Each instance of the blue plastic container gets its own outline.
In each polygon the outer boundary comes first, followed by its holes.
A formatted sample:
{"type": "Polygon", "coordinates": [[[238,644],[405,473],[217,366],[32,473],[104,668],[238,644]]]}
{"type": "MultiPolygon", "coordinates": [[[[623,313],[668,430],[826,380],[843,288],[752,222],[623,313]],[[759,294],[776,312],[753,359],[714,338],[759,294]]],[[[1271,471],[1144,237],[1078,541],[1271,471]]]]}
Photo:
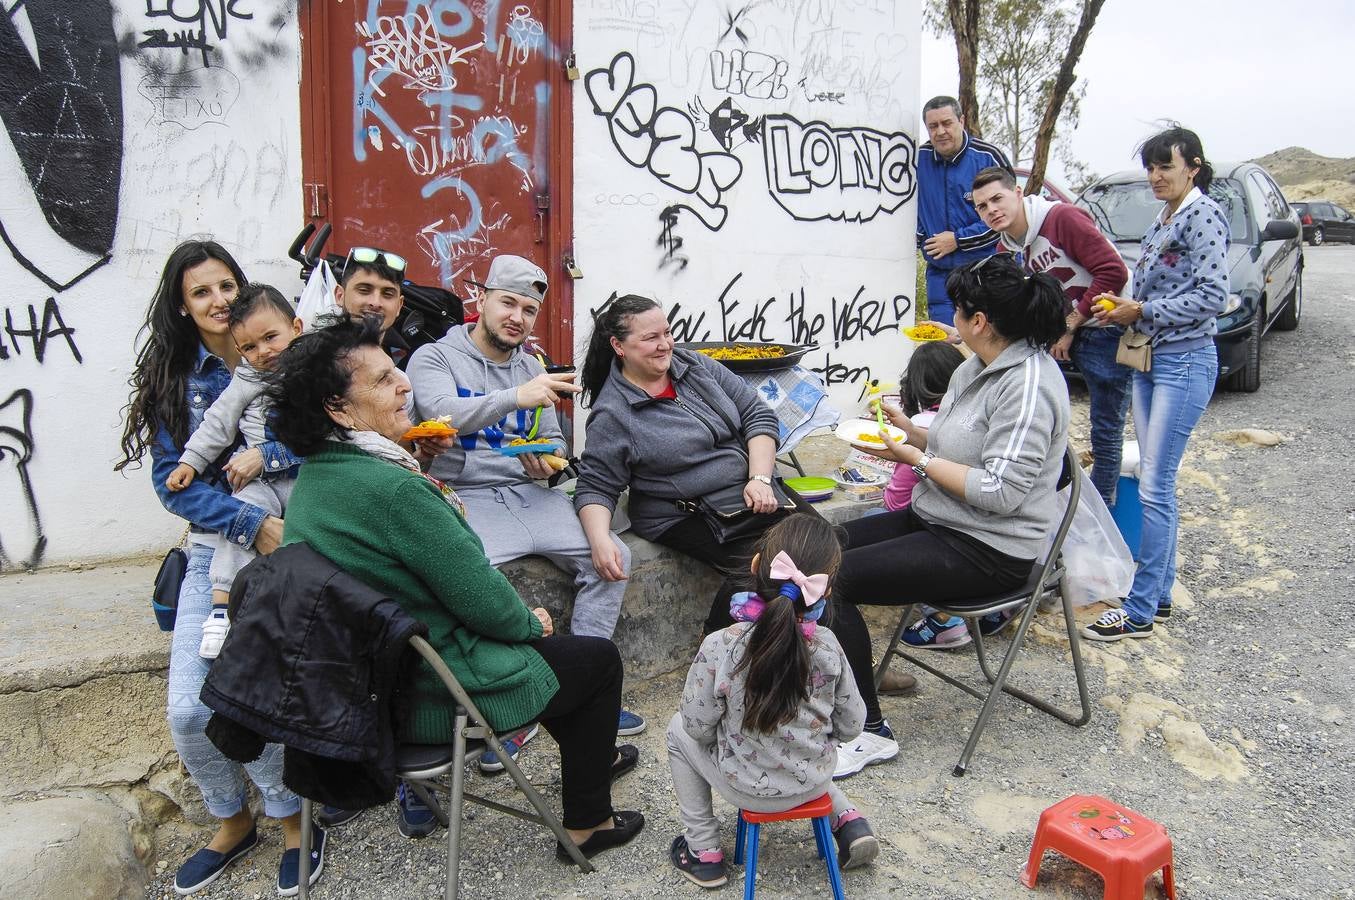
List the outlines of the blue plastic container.
{"type": "Polygon", "coordinates": [[[1141,538],[1142,516],[1142,507],[1139,497],[1139,479],[1122,475],[1119,479],[1116,492],[1116,502],[1111,511],[1114,520],[1134,559],[1138,561],[1141,538]]]}

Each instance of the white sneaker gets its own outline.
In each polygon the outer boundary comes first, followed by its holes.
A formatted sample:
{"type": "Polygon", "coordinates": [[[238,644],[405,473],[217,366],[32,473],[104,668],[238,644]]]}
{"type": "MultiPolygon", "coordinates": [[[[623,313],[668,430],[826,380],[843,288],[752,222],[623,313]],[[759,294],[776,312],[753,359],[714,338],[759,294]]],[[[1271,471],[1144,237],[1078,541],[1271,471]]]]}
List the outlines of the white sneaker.
{"type": "Polygon", "coordinates": [[[837,763],[833,778],[838,779],[848,777],[857,773],[867,766],[894,758],[899,753],[899,745],[895,739],[883,737],[864,730],[855,740],[839,745],[837,763]]]}
{"type": "Polygon", "coordinates": [[[204,622],[202,628],[202,637],[199,649],[199,656],[205,659],[217,659],[230,628],[230,623],[225,609],[214,609],[204,622]]]}

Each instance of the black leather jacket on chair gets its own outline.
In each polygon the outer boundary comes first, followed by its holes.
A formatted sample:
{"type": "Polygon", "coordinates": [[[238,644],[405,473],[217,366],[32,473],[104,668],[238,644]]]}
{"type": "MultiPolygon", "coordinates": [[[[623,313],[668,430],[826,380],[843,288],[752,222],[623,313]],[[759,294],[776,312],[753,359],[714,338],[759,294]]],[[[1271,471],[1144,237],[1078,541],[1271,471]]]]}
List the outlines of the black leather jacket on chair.
{"type": "Polygon", "coordinates": [[[399,687],[417,656],[405,653],[411,635],[427,636],[427,626],[405,613],[398,603],[348,574],[304,543],[293,543],[254,561],[237,575],[231,594],[231,630],[200,691],[202,701],[215,712],[206,732],[225,755],[244,761],[258,757],[265,741],[285,744],[284,781],[292,791],[316,801],[351,810],[388,802],[395,793],[394,754],[399,687]]]}

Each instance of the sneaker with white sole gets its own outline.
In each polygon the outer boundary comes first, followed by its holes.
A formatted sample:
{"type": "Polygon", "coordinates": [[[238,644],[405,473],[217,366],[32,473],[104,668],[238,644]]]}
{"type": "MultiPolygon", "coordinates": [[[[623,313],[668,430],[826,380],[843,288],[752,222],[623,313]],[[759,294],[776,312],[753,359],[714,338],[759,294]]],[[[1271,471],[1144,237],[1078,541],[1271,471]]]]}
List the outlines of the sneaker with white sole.
{"type": "Polygon", "coordinates": [[[410,786],[407,782],[402,781],[398,783],[397,796],[397,829],[402,836],[414,840],[421,839],[431,834],[437,827],[439,823],[434,812],[410,786]]]}
{"type": "MultiPolygon", "coordinates": [[[[523,746],[538,734],[540,724],[534,724],[527,728],[519,731],[500,742],[510,758],[516,761],[523,746]]],[[[505,767],[494,750],[486,750],[479,758],[478,767],[482,773],[489,774],[503,771],[505,767]]]]}
{"type": "Polygon", "coordinates": [[[225,609],[214,607],[202,626],[202,636],[199,649],[199,657],[206,659],[214,659],[219,656],[222,646],[230,628],[230,623],[225,609]]]}
{"type": "Polygon", "coordinates": [[[963,619],[954,616],[943,619],[935,613],[923,617],[906,628],[901,639],[911,648],[945,650],[964,646],[971,642],[972,638],[963,619]]]}
{"type": "Polygon", "coordinates": [[[638,714],[624,708],[620,710],[617,732],[618,736],[631,736],[640,734],[646,730],[647,724],[644,718],[638,714]]]}
{"type": "Polygon", "coordinates": [[[1106,642],[1118,641],[1124,638],[1144,638],[1152,635],[1154,625],[1151,621],[1145,624],[1136,623],[1122,609],[1110,609],[1090,625],[1084,627],[1081,633],[1083,637],[1092,640],[1106,642]]]}
{"type": "Polygon", "coordinates": [[[837,763],[833,777],[835,779],[846,778],[859,772],[867,766],[892,759],[899,753],[899,745],[890,732],[888,737],[868,731],[863,731],[855,740],[838,745],[837,763]]]}
{"type": "Polygon", "coordinates": [[[1156,623],[1164,623],[1170,620],[1172,612],[1172,603],[1168,602],[1169,603],[1159,604],[1152,620],[1156,623]]]}

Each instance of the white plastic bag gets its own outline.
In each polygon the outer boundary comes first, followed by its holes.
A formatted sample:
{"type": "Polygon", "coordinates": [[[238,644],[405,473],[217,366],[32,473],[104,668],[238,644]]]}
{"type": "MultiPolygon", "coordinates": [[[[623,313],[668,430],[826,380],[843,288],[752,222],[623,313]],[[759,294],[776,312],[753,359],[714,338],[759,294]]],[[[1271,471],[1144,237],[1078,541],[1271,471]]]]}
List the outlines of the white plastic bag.
{"type": "MultiPolygon", "coordinates": [[[[1136,566],[1129,549],[1104,502],[1084,471],[1079,468],[1078,473],[1081,484],[1078,507],[1062,548],[1062,556],[1065,569],[1062,590],[1075,606],[1082,606],[1101,601],[1113,602],[1128,595],[1133,582],[1136,566]]],[[[1071,489],[1065,488],[1059,492],[1060,499],[1059,516],[1065,511],[1071,489]]]]}
{"type": "Polygon", "coordinates": [[[314,268],[298,302],[297,315],[303,322],[304,330],[309,331],[319,316],[341,312],[335,294],[337,281],[327,262],[322,259],[314,268]]]}

